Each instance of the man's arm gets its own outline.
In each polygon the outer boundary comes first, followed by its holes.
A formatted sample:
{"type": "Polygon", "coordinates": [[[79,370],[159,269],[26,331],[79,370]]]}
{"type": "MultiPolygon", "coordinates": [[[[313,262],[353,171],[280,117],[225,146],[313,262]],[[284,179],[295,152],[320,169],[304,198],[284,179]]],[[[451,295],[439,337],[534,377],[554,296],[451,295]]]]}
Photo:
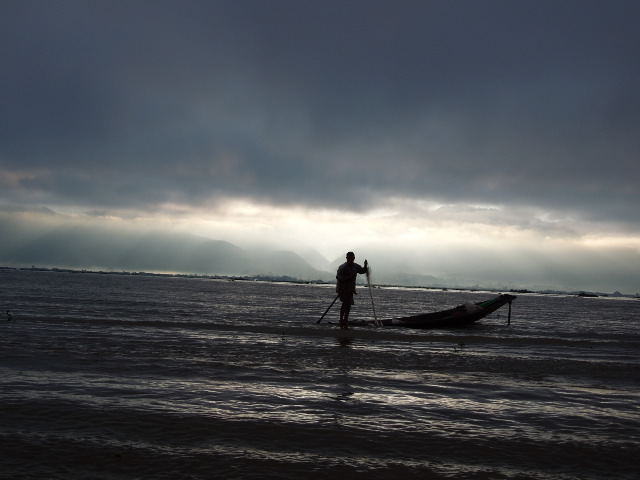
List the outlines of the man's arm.
{"type": "Polygon", "coordinates": [[[358,272],[358,273],[363,274],[368,273],[368,261],[365,259],[364,265],[361,268],[359,265],[358,272]]]}

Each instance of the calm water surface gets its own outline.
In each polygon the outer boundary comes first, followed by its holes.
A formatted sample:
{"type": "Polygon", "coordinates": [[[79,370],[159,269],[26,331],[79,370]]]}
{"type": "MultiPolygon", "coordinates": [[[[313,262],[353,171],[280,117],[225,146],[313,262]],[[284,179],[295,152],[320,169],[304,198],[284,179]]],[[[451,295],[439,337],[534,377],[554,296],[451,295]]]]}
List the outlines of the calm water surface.
{"type": "MultiPolygon", "coordinates": [[[[302,285],[181,278],[15,271],[1,272],[0,311],[11,310],[13,321],[0,316],[0,479],[71,479],[355,478],[498,479],[637,479],[640,468],[640,300],[521,295],[513,302],[511,326],[506,326],[507,307],[465,329],[417,331],[405,329],[361,327],[343,333],[333,325],[315,323],[336,295],[330,286],[302,285]]],[[[438,310],[494,297],[494,293],[378,288],[372,290],[378,316],[385,318],[438,310]]],[[[352,318],[373,318],[369,293],[361,287],[352,318]]],[[[325,319],[336,322],[338,306],[325,319]]]]}

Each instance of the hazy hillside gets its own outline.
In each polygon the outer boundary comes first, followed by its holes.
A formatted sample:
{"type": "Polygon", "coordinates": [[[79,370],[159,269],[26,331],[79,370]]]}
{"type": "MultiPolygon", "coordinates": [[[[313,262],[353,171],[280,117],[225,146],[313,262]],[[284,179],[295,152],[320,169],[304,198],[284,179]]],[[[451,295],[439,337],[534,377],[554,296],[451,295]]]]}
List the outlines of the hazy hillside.
{"type": "MultiPolygon", "coordinates": [[[[539,266],[549,262],[534,252],[523,249],[507,252],[459,247],[454,255],[444,246],[425,249],[404,249],[390,250],[388,245],[354,245],[345,240],[345,252],[329,260],[311,247],[289,239],[280,244],[266,243],[260,238],[241,239],[237,243],[190,234],[165,225],[154,224],[149,228],[150,223],[99,217],[62,215],[45,208],[28,209],[0,206],[0,266],[64,268],[119,271],[167,272],[191,274],[287,277],[309,281],[334,281],[336,269],[344,260],[346,249],[354,250],[359,264],[368,258],[372,269],[371,283],[413,286],[508,289],[525,287],[534,290],[562,290],[553,285],[537,283],[539,266]]],[[[577,252],[573,258],[569,253],[544,269],[559,278],[580,274],[587,279],[590,267],[577,261],[585,252],[577,252]]],[[[622,269],[619,263],[602,258],[601,271],[622,269]]],[[[579,290],[594,291],[579,283],[579,290]]],[[[363,275],[358,281],[366,281],[363,275]]]]}
{"type": "MultiPolygon", "coordinates": [[[[262,275],[285,276],[309,280],[330,279],[333,275],[312,267],[301,257],[292,251],[261,249],[246,250],[224,240],[215,240],[185,233],[175,232],[134,230],[77,223],[71,218],[47,210],[23,211],[22,222],[0,213],[0,264],[10,266],[29,266],[139,271],[150,271],[224,275],[262,275]]],[[[319,264],[321,256],[316,251],[313,257],[319,264]]]]}

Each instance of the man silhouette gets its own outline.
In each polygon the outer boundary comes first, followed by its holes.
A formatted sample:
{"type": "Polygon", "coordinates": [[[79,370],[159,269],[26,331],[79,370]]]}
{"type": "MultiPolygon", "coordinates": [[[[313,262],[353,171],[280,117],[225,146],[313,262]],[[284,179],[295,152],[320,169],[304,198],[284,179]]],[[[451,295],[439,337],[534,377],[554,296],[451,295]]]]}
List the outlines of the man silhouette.
{"type": "Polygon", "coordinates": [[[347,261],[338,267],[336,278],[337,279],[336,290],[342,303],[340,311],[340,325],[341,329],[348,329],[348,318],[351,307],[354,303],[354,294],[356,294],[356,282],[357,274],[366,274],[368,270],[368,263],[365,258],[364,266],[355,263],[355,254],[349,251],[346,256],[347,261]]]}

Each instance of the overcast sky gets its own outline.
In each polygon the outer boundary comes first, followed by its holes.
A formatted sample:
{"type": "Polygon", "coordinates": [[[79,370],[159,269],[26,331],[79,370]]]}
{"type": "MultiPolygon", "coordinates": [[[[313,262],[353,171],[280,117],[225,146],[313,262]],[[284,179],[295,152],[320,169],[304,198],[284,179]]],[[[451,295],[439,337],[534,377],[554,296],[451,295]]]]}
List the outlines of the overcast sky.
{"type": "Polygon", "coordinates": [[[268,0],[190,1],[8,1],[3,2],[0,29],[0,206],[43,207],[88,220],[130,225],[153,225],[236,242],[261,239],[310,245],[331,260],[355,248],[374,265],[381,252],[415,263],[426,274],[464,274],[468,264],[470,277],[491,281],[499,266],[470,262],[477,254],[504,262],[506,271],[536,268],[529,285],[639,292],[640,284],[640,3],[635,0],[501,0],[278,1],[268,0]]]}

